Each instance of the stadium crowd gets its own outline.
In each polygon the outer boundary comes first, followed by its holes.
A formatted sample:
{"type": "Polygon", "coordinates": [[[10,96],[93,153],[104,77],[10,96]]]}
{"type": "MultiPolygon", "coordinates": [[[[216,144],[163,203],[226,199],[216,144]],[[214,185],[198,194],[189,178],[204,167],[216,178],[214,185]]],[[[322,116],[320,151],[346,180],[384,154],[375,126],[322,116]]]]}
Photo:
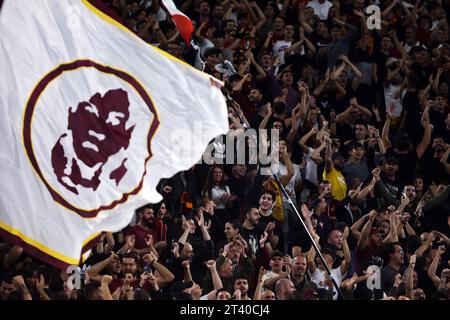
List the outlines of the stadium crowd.
{"type": "MultiPolygon", "coordinates": [[[[450,47],[449,36],[450,0],[388,0],[384,1],[346,0],[279,0],[275,1],[219,0],[197,0],[175,1],[179,9],[192,19],[195,28],[190,45],[184,42],[171,19],[157,0],[104,0],[104,4],[131,30],[144,40],[224,82],[229,114],[230,132],[224,139],[226,146],[216,142],[212,154],[216,164],[202,163],[159,183],[158,190],[165,200],[138,208],[131,224],[120,232],[103,234],[87,261],[82,289],[70,289],[68,274],[30,256],[19,246],[0,241],[0,300],[54,300],[82,299],[87,300],[341,300],[332,280],[338,285],[345,299],[448,300],[450,296],[450,124],[450,47]],[[275,148],[281,163],[275,172],[290,199],[282,191],[272,176],[261,174],[263,164],[246,157],[244,162],[224,163],[230,146],[242,151],[234,141],[251,129],[272,129],[281,137],[275,148]],[[332,273],[327,272],[290,202],[294,204],[332,273]],[[367,7],[374,4],[380,7],[381,21],[378,29],[367,7]]],[[[259,141],[268,144],[272,135],[259,131],[259,141]]],[[[255,147],[248,140],[244,149],[255,147]]]]}

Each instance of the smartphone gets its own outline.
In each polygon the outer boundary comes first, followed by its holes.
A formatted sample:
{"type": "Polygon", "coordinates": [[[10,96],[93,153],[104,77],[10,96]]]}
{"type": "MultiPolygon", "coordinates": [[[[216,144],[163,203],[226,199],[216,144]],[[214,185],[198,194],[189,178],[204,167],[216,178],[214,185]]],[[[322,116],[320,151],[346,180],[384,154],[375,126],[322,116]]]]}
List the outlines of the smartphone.
{"type": "Polygon", "coordinates": [[[144,268],[144,272],[147,273],[152,273],[152,269],[150,265],[145,265],[144,268]]]}

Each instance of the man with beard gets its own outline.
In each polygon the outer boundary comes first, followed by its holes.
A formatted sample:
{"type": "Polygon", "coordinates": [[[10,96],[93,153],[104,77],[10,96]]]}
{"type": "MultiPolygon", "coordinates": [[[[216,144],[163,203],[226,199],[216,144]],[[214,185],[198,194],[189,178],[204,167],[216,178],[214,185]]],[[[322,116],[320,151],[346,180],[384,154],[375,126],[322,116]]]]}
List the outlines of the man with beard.
{"type": "Polygon", "coordinates": [[[297,300],[301,300],[305,299],[304,293],[311,290],[316,291],[317,289],[317,285],[311,281],[305,276],[307,269],[307,261],[305,256],[299,255],[294,258],[291,271],[290,278],[294,285],[296,290],[295,296],[297,300]]]}
{"type": "Polygon", "coordinates": [[[332,194],[334,198],[340,201],[346,197],[347,191],[347,185],[344,177],[342,173],[344,166],[344,158],[341,154],[337,152],[332,154],[331,138],[326,138],[326,158],[325,169],[323,173],[323,179],[330,182],[332,187],[332,194]]]}
{"type": "MultiPolygon", "coordinates": [[[[130,241],[129,237],[134,237],[134,248],[138,254],[144,254],[150,252],[151,248],[149,244],[151,241],[151,239],[157,239],[157,235],[154,228],[155,226],[155,219],[154,212],[152,204],[147,204],[137,209],[136,211],[138,222],[135,226],[127,228],[124,232],[126,238],[126,242],[129,243],[130,241]]],[[[160,248],[165,246],[167,244],[163,241],[155,243],[155,249],[160,248]]]]}
{"type": "Polygon", "coordinates": [[[434,182],[437,184],[442,181],[450,182],[449,174],[446,172],[445,168],[440,161],[445,151],[445,143],[443,138],[439,136],[435,136],[432,142],[431,149],[432,147],[431,153],[423,158],[421,164],[419,171],[421,174],[427,178],[429,182],[434,182]]]}
{"type": "Polygon", "coordinates": [[[249,285],[247,277],[243,275],[240,274],[236,274],[234,280],[234,293],[235,300],[251,300],[248,295],[249,285]],[[240,299],[237,298],[241,297],[240,298],[240,299]]]}
{"type": "Polygon", "coordinates": [[[246,217],[242,225],[242,235],[246,242],[248,243],[251,255],[256,257],[260,249],[259,242],[263,233],[263,231],[259,229],[258,225],[260,217],[260,213],[258,209],[254,207],[248,207],[245,211],[246,217]]]}
{"type": "Polygon", "coordinates": [[[281,279],[277,281],[275,288],[276,296],[277,300],[293,300],[295,295],[296,291],[295,287],[291,280],[287,279],[281,279]]]}

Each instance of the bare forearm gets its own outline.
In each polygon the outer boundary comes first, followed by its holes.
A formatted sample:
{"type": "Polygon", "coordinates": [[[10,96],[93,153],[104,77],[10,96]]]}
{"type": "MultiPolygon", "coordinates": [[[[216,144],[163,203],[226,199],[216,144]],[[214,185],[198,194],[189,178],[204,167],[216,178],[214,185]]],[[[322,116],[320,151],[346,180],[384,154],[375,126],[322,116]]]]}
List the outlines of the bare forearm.
{"type": "Polygon", "coordinates": [[[256,287],[253,299],[256,301],[261,300],[261,296],[262,292],[263,283],[262,281],[258,281],[257,287],[256,287]]]}
{"type": "Polygon", "coordinates": [[[175,277],[166,267],[157,261],[156,260],[153,264],[153,266],[158,273],[159,273],[160,277],[158,280],[158,284],[160,287],[165,285],[173,281],[175,277]]]}
{"type": "Polygon", "coordinates": [[[192,277],[191,273],[190,268],[184,268],[184,281],[187,282],[193,281],[192,278],[192,277]]]}
{"type": "Polygon", "coordinates": [[[217,269],[213,268],[211,272],[212,279],[213,285],[215,290],[219,290],[219,289],[223,288],[223,284],[219,275],[217,271],[217,269]]]}
{"type": "Polygon", "coordinates": [[[178,242],[183,243],[181,244],[185,244],[187,240],[189,233],[189,229],[186,229],[183,233],[178,242]]]}
{"type": "Polygon", "coordinates": [[[203,240],[206,241],[210,241],[211,239],[210,235],[207,229],[203,226],[201,228],[200,226],[201,233],[202,231],[203,240]]]}

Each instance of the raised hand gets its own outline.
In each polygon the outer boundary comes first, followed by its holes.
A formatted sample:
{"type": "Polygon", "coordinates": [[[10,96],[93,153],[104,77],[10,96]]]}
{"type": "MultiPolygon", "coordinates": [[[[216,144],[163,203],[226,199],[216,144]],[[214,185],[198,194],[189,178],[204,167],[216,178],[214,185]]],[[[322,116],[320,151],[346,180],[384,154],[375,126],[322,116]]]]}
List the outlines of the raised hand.
{"type": "Polygon", "coordinates": [[[181,216],[182,220],[182,229],[185,231],[190,229],[189,224],[186,219],[184,215],[181,216]]]}
{"type": "Polygon", "coordinates": [[[145,237],[145,241],[148,248],[149,247],[153,246],[153,238],[151,234],[148,234],[146,238],[145,237]]]}
{"type": "Polygon", "coordinates": [[[210,260],[206,262],[206,265],[209,270],[212,270],[216,268],[216,261],[214,260],[210,260]]]}
{"type": "Polygon", "coordinates": [[[129,249],[133,249],[135,246],[135,235],[130,235],[132,236],[128,236],[126,240],[126,245],[127,245],[129,249]]]}
{"type": "Polygon", "coordinates": [[[269,222],[266,227],[266,231],[270,233],[272,231],[273,231],[276,225],[275,222],[269,222]]]}
{"type": "Polygon", "coordinates": [[[268,238],[268,234],[269,235],[267,231],[264,231],[264,232],[261,236],[259,243],[260,244],[260,248],[263,248],[268,238]]]}
{"type": "Polygon", "coordinates": [[[179,244],[177,242],[173,242],[175,243],[172,243],[172,252],[175,257],[175,258],[179,258],[180,257],[179,250],[179,244]]]}
{"type": "Polygon", "coordinates": [[[183,262],[182,260],[182,265],[184,269],[189,269],[190,267],[190,261],[188,260],[184,260],[183,262]]]}
{"type": "Polygon", "coordinates": [[[302,216],[303,216],[305,220],[310,219],[310,218],[312,214],[312,213],[308,208],[306,204],[302,204],[301,209],[302,216]]]}
{"type": "Polygon", "coordinates": [[[104,284],[108,285],[112,282],[113,278],[111,275],[103,275],[101,279],[101,283],[104,284]]]}

